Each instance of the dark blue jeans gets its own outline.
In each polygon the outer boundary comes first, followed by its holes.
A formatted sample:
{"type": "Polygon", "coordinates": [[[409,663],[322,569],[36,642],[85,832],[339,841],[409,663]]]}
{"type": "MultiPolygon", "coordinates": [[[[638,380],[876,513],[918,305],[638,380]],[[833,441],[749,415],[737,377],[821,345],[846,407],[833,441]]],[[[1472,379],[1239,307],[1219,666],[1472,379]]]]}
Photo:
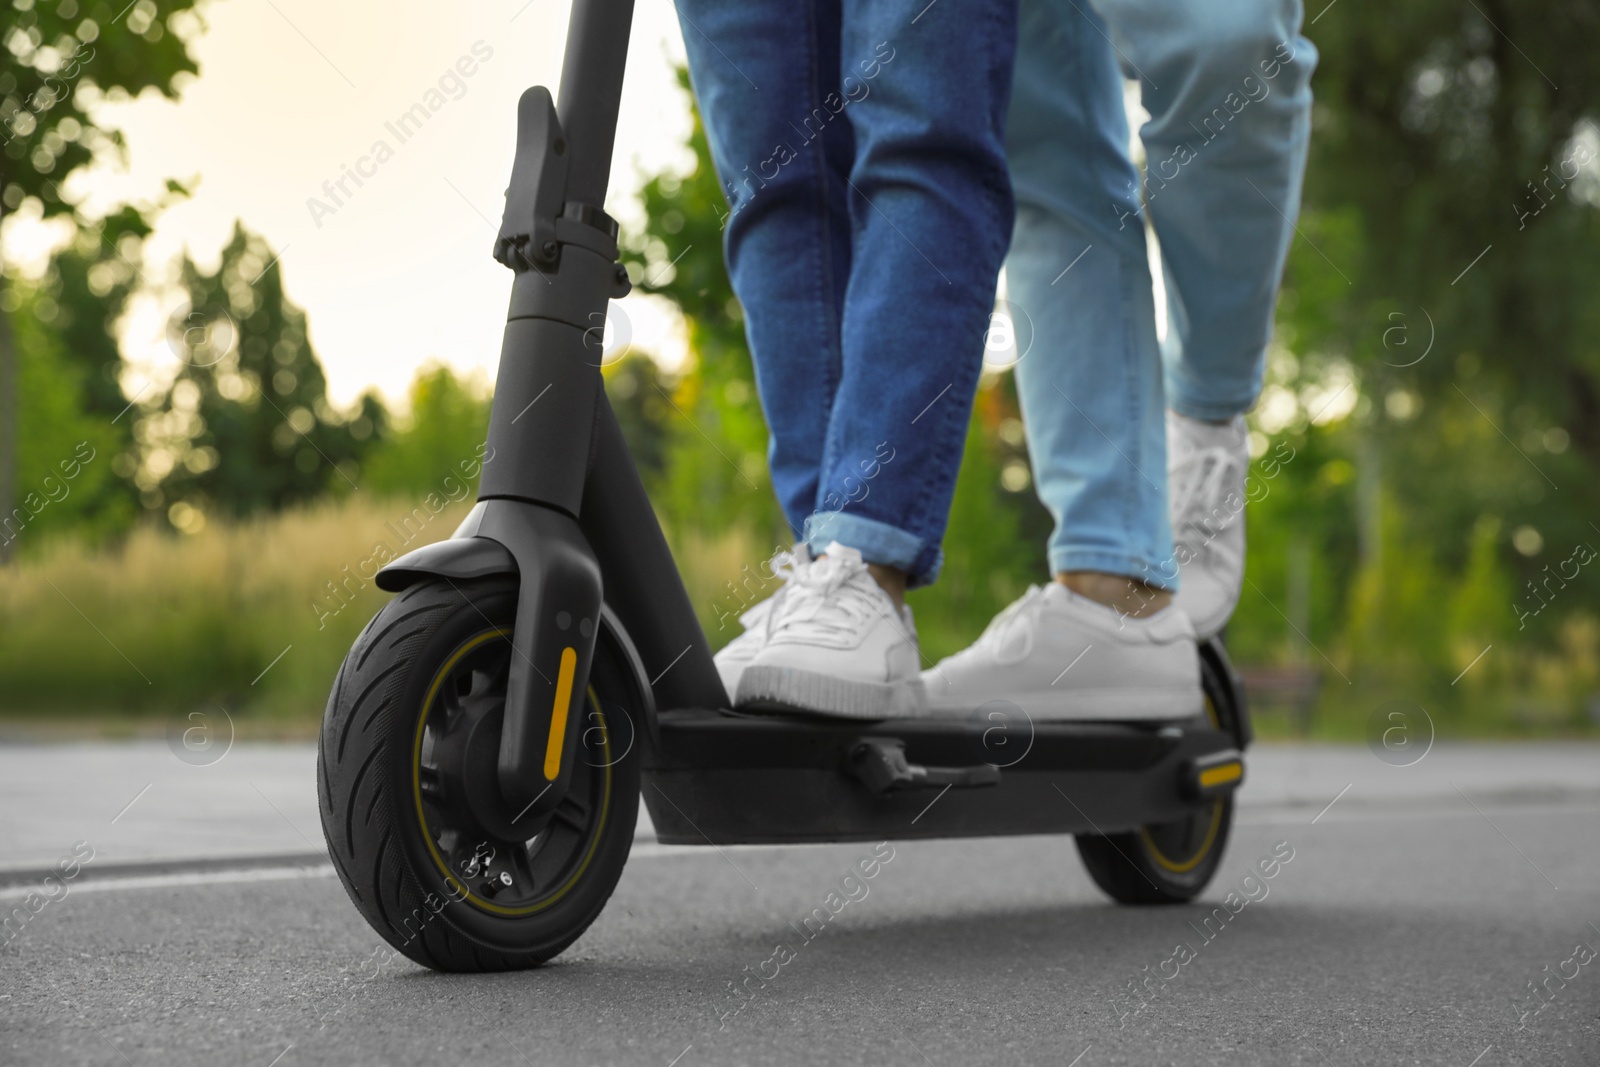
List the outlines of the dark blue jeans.
{"type": "Polygon", "coordinates": [[[1000,269],[1009,244],[1014,208],[1005,155],[1005,124],[1016,44],[1016,0],[677,0],[694,86],[729,209],[723,239],[732,284],[743,305],[759,391],[771,434],[769,464],[776,493],[795,532],[819,550],[834,540],[858,549],[868,561],[905,569],[916,586],[935,579],[1000,269]]]}

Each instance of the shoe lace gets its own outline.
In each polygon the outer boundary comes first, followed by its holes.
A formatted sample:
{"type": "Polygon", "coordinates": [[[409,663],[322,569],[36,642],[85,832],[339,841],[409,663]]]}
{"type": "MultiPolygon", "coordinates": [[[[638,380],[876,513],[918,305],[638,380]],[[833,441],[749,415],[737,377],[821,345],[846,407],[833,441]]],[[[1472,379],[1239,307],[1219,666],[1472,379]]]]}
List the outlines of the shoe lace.
{"type": "Polygon", "coordinates": [[[768,566],[773,576],[782,580],[785,586],[801,571],[809,565],[810,559],[804,552],[795,550],[780,550],[771,559],[768,566]]]}
{"type": "Polygon", "coordinates": [[[883,617],[885,613],[879,600],[865,584],[872,581],[863,562],[854,559],[830,556],[795,569],[784,591],[785,599],[781,605],[775,604],[771,624],[774,633],[781,630],[799,636],[822,636],[855,629],[865,622],[883,617]]]}
{"type": "Polygon", "coordinates": [[[1231,516],[1216,528],[1208,525],[1226,490],[1242,468],[1241,460],[1234,450],[1220,446],[1202,446],[1194,449],[1182,458],[1171,473],[1169,490],[1175,502],[1174,533],[1180,535],[1192,530],[1201,533],[1206,541],[1213,537],[1238,516],[1231,516]]]}
{"type": "Polygon", "coordinates": [[[810,565],[810,555],[804,550],[779,550],[768,563],[768,569],[772,576],[780,582],[779,587],[770,598],[754,606],[741,615],[748,630],[757,628],[764,632],[770,630],[771,621],[796,577],[810,565]]]}

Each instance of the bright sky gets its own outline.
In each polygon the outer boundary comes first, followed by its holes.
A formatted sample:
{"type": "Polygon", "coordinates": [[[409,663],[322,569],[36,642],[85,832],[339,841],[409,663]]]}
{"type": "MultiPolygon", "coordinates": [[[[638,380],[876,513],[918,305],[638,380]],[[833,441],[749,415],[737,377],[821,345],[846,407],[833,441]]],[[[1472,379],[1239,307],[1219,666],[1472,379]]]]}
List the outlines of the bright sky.
{"type": "MultiPolygon", "coordinates": [[[[490,256],[514,146],[516,100],[529,84],[557,87],[569,5],[559,0],[487,0],[448,7],[408,0],[230,0],[203,8],[210,29],[196,42],[201,74],[174,104],[154,95],[102,109],[102,120],[126,132],[129,165],[84,172],[67,185],[68,196],[87,195],[90,213],[122,200],[155,200],[166,178],[199,179],[194,199],[166,211],[147,250],[147,279],[155,284],[184,247],[201,263],[211,266],[237,218],[279,249],[288,295],[308,312],[314,345],[327,370],[333,400],[346,403],[371,384],[398,399],[420,365],[436,357],[462,369],[496,366],[512,274],[490,256]],[[404,144],[386,130],[479,43],[476,71],[450,90],[444,106],[404,144]],[[335,212],[314,220],[306,202],[352,166],[381,138],[395,151],[335,212]]],[[[640,0],[635,17],[611,189],[612,214],[630,215],[641,174],[684,163],[689,114],[671,73],[684,51],[672,4],[640,0]]],[[[174,292],[135,307],[125,324],[124,353],[163,379],[175,362],[165,343],[165,321],[182,298],[174,292]]],[[[636,346],[674,359],[683,342],[671,315],[631,298],[625,304],[636,346]]],[[[25,260],[39,249],[39,233],[20,218],[6,232],[8,252],[25,260]]]]}

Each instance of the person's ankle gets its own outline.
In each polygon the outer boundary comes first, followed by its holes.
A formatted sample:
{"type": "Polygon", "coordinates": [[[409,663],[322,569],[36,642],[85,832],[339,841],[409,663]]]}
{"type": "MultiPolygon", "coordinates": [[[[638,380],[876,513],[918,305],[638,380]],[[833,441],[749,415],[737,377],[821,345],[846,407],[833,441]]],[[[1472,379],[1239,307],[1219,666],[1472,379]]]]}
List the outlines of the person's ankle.
{"type": "MultiPolygon", "coordinates": [[[[898,610],[904,608],[908,579],[907,572],[896,568],[874,563],[866,563],[869,574],[895,605],[898,610]]],[[[819,561],[827,558],[825,551],[814,558],[819,561]]]]}
{"type": "Polygon", "coordinates": [[[904,608],[908,579],[907,573],[900,569],[877,564],[868,563],[868,569],[870,574],[899,610],[904,608]]]}
{"type": "Polygon", "coordinates": [[[1172,593],[1138,579],[1098,571],[1068,571],[1055,573],[1054,580],[1074,593],[1114,610],[1124,617],[1143,618],[1153,615],[1169,606],[1174,598],[1172,593]]]}

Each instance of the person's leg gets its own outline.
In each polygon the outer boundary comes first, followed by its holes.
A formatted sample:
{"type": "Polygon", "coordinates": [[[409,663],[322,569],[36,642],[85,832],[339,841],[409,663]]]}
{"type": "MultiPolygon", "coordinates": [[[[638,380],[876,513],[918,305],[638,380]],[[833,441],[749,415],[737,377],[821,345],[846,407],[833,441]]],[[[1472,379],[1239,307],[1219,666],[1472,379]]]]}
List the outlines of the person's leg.
{"type": "Polygon", "coordinates": [[[1145,198],[1162,253],[1168,312],[1164,357],[1175,556],[1184,576],[1178,599],[1203,637],[1222,629],[1236,604],[1243,581],[1245,481],[1248,467],[1248,438],[1242,415],[1255,401],[1261,387],[1277,292],[1298,209],[1310,129],[1310,77],[1316,61],[1316,49],[1299,34],[1302,9],[1299,0],[1251,0],[1241,3],[1196,5],[1178,0],[1096,0],[1152,117],[1140,132],[1147,155],[1145,198]]]}
{"type": "Polygon", "coordinates": [[[1300,34],[1301,0],[1261,0],[1224,4],[1193,4],[1175,0],[1095,0],[1140,84],[1142,100],[1151,117],[1140,131],[1148,162],[1146,199],[1161,249],[1167,290],[1168,329],[1165,347],[1167,398],[1170,408],[1196,420],[1223,421],[1248,410],[1259,394],[1279,283],[1298,212],[1310,130],[1310,78],[1318,56],[1313,45],[1300,34]]]}
{"type": "Polygon", "coordinates": [[[743,308],[759,394],[770,432],[769,469],[783,511],[797,537],[818,505],[818,487],[829,420],[842,371],[841,323],[852,258],[848,176],[854,153],[853,129],[824,110],[827,122],[812,118],[828,98],[840,97],[839,0],[797,0],[793,3],[763,3],[758,0],[677,0],[692,81],[713,158],[730,206],[723,239],[730,280],[743,308]]]}
{"type": "MultiPolygon", "coordinates": [[[[1193,685],[1191,611],[1206,634],[1224,625],[1242,582],[1245,437],[1239,415],[1254,399],[1304,161],[1309,74],[1316,55],[1297,33],[1298,5],[1271,0],[1213,11],[1170,0],[1098,0],[1129,76],[1139,76],[1152,120],[1142,131],[1149,162],[1144,191],[1164,253],[1169,307],[1166,379],[1178,412],[1172,416],[1175,550],[1157,562],[1074,555],[1073,544],[1111,527],[1118,478],[1140,477],[1144,499],[1164,508],[1156,470],[1165,473],[1160,412],[1122,408],[1146,450],[1141,464],[1115,427],[1102,427],[1136,387],[1155,397],[1146,312],[1140,311],[1136,344],[1117,344],[1116,323],[1106,321],[1110,296],[1087,279],[1056,301],[1050,294],[1089,261],[1095,243],[1121,250],[1123,265],[1145,258],[1136,181],[1121,155],[1125,138],[1109,40],[1099,19],[1070,1],[1030,0],[1026,12],[1009,144],[1019,200],[1019,235],[1007,270],[1012,293],[1029,314],[1052,316],[1017,372],[1040,494],[1058,517],[1051,564],[1091,567],[1110,601],[1118,573],[1167,585],[1182,571],[1178,608],[1112,628],[1054,587],[1032,593],[1000,616],[976,645],[926,675],[934,701],[960,710],[1002,695],[1038,715],[1157,714],[1166,703],[1177,708],[1185,648],[1193,685]],[[1120,455],[1121,465],[1070,428],[1077,417],[1120,455]],[[1075,374],[1082,399],[1051,380],[1075,374]],[[1072,359],[1069,322],[1087,351],[1072,359]],[[1079,72],[1097,63],[1104,76],[1084,82],[1079,72]],[[1064,275],[1057,271],[1080,251],[1086,259],[1064,275]],[[1157,677],[1167,680],[1155,693],[1138,693],[1157,677]],[[1059,676],[1045,669],[1052,655],[1064,664],[1059,676]],[[1108,350],[1124,358],[1097,362],[1108,350]]],[[[1128,535],[1129,548],[1148,543],[1152,511],[1138,510],[1147,537],[1128,535]]]]}
{"type": "Polygon", "coordinates": [[[1015,369],[1038,493],[1057,521],[1047,553],[1056,581],[1023,597],[999,616],[973,646],[923,674],[931,705],[941,712],[968,715],[1000,700],[1035,719],[1182,718],[1201,707],[1194,634],[1184,613],[1165,609],[1174,573],[1167,516],[1160,363],[1144,226],[1139,217],[1137,174],[1129,159],[1121,75],[1097,15],[1070,0],[1023,0],[1018,63],[1007,145],[1019,204],[1014,243],[1007,262],[1008,296],[1017,314],[1030,317],[1034,342],[1015,369]]]}
{"type": "MultiPolygon", "coordinates": [[[[797,538],[816,509],[824,443],[841,372],[840,332],[851,254],[847,175],[854,156],[854,134],[848,122],[807,120],[831,93],[839,99],[839,0],[798,0],[794,3],[760,3],[753,0],[677,0],[692,82],[729,209],[723,238],[731,283],[743,307],[759,395],[769,428],[769,468],[775,492],[797,538]]],[[[772,613],[810,558],[804,545],[775,557],[769,567],[780,583],[774,595],[740,616],[745,630],[717,654],[717,666],[731,699],[745,669],[765,645],[772,613]]]]}
{"type": "Polygon", "coordinates": [[[1003,140],[1016,37],[1014,1],[958,0],[933,6],[844,0],[841,116],[854,130],[856,153],[849,180],[853,253],[842,328],[843,371],[827,436],[817,514],[807,525],[807,541],[819,552],[834,540],[858,548],[869,562],[904,571],[912,587],[934,581],[942,558],[940,549],[971,410],[999,270],[1009,241],[1014,211],[1003,140]]]}
{"type": "MultiPolygon", "coordinates": [[[[1139,216],[1138,175],[1129,158],[1121,74],[1097,15],[1071,0],[1026,0],[1007,147],[1019,203],[1017,227],[1006,271],[1011,304],[1032,320],[1034,345],[1015,370],[1038,494],[1056,522],[1047,554],[1052,574],[1114,576],[1170,590],[1174,582],[1167,515],[1160,361],[1144,228],[1139,216]]],[[[1128,589],[1128,580],[1107,582],[1113,590],[1128,589]]]]}
{"type": "Polygon", "coordinates": [[[772,620],[767,644],[744,671],[736,700],[746,706],[769,702],[831,714],[872,718],[919,713],[923,705],[918,652],[910,613],[893,599],[900,579],[914,586],[934,581],[983,351],[996,280],[1009,241],[1013,207],[1003,141],[1015,41],[1014,9],[1002,0],[955,0],[923,7],[844,0],[840,96],[811,119],[848,122],[857,148],[849,177],[852,249],[841,336],[842,371],[824,447],[816,513],[806,524],[807,541],[826,558],[807,567],[772,620]]]}

